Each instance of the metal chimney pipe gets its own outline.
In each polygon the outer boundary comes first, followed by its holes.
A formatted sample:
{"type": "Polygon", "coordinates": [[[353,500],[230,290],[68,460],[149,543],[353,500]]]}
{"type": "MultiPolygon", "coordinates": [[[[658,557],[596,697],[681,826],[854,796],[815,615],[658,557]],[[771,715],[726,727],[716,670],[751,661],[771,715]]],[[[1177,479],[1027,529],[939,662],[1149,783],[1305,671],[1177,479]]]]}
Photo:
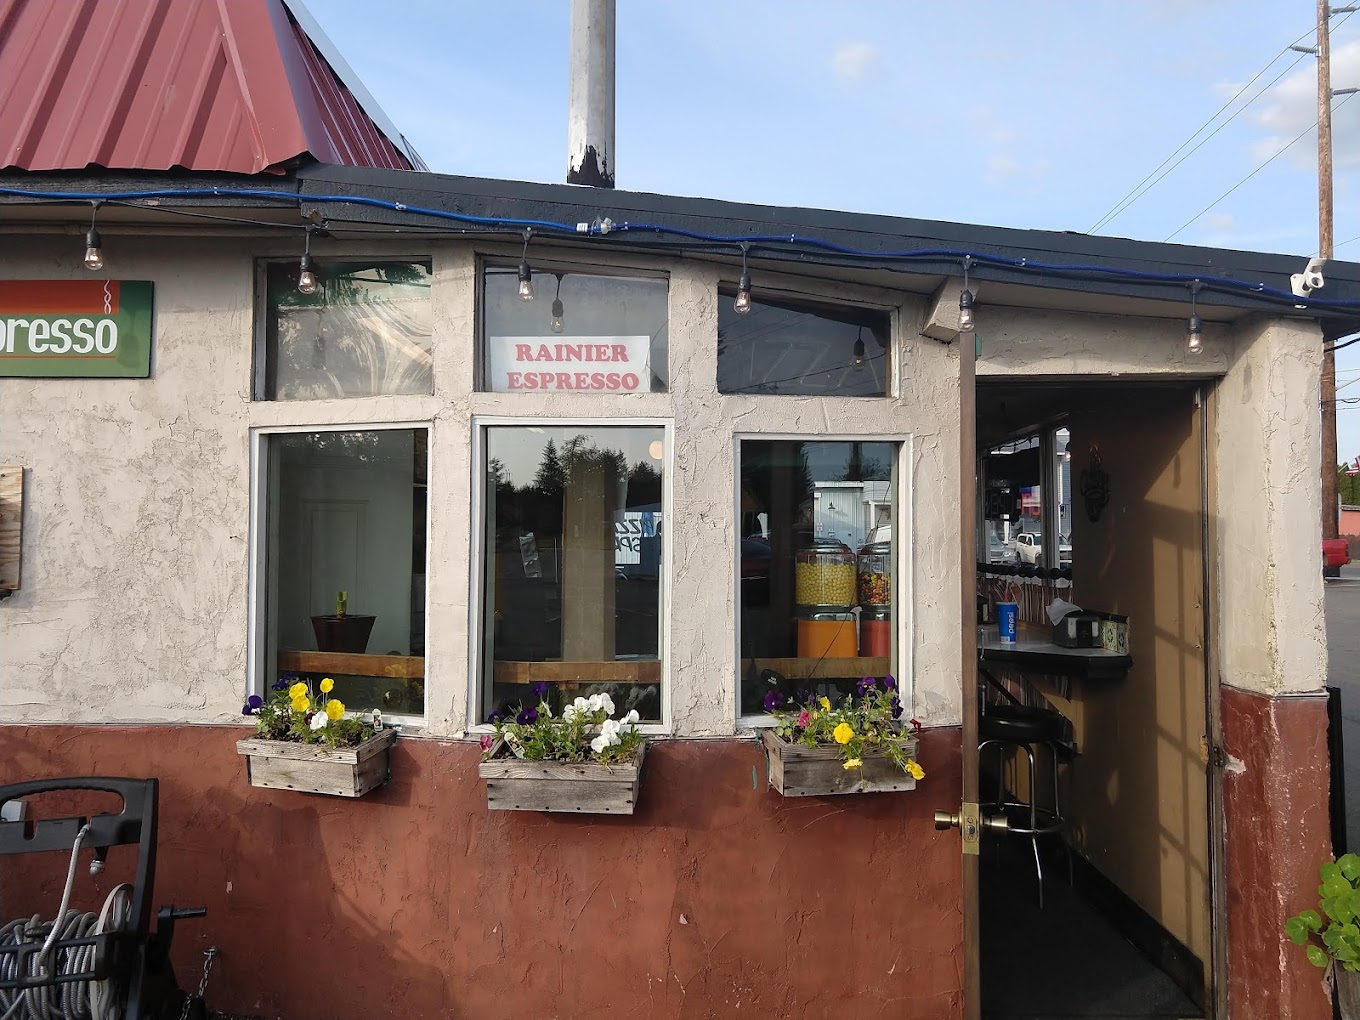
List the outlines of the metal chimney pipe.
{"type": "Polygon", "coordinates": [[[615,28],[616,0],[572,0],[570,26],[569,147],[568,183],[612,189],[615,185],[614,149],[615,137],[615,28]]]}

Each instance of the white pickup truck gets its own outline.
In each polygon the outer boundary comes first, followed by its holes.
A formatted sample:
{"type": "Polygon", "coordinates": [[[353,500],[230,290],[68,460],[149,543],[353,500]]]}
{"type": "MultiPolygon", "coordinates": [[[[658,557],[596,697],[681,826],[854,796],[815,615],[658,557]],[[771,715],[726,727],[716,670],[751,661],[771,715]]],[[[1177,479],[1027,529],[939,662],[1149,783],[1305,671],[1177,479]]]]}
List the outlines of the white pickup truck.
{"type": "MultiPolygon", "coordinates": [[[[1015,541],[1015,546],[1018,559],[1021,564],[1037,565],[1043,557],[1042,538],[1039,534],[1023,533],[1016,536],[1015,541]]],[[[1059,566],[1070,566],[1072,558],[1072,552],[1071,545],[1060,537],[1059,548],[1059,566]]]]}

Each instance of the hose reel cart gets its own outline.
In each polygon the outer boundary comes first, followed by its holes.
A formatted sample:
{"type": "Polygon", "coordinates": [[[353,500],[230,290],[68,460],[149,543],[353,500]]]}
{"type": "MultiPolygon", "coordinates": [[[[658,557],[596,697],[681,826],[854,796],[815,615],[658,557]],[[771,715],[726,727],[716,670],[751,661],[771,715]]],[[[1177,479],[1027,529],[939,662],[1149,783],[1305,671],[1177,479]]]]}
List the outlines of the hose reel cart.
{"type": "MultiPolygon", "coordinates": [[[[56,919],[0,917],[0,1020],[177,1020],[190,1002],[176,985],[168,956],[176,920],[207,915],[205,909],[160,908],[155,933],[151,929],[151,899],[156,863],[158,790],[157,779],[83,777],[23,782],[0,787],[0,805],[40,795],[76,791],[96,791],[116,794],[123,802],[119,813],[55,819],[0,821],[0,858],[16,854],[65,851],[71,858],[56,919]],[[82,850],[93,849],[90,874],[101,871],[110,846],[138,847],[134,882],[114,887],[98,915],[68,909],[82,850]]],[[[202,1016],[201,1000],[193,1002],[202,1016]]]]}

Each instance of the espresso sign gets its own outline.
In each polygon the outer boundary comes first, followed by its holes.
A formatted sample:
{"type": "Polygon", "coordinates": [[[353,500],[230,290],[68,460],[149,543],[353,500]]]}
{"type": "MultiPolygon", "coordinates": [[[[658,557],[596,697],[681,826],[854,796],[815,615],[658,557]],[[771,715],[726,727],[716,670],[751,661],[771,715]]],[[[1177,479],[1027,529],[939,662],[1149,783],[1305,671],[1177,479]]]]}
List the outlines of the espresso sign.
{"type": "Polygon", "coordinates": [[[69,280],[17,281],[0,279],[0,377],[127,378],[147,378],[150,373],[153,285],[150,281],[69,280]]]}
{"type": "Polygon", "coordinates": [[[565,392],[601,394],[651,391],[650,336],[580,337],[547,337],[489,337],[487,388],[495,392],[565,392]]]}

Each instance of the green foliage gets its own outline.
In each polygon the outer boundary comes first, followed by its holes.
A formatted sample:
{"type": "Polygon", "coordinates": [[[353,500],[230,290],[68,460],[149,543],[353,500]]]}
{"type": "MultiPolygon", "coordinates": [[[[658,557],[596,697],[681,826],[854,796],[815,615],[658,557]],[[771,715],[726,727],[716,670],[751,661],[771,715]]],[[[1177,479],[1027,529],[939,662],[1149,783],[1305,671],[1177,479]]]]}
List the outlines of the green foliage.
{"type": "Polygon", "coordinates": [[[243,714],[255,716],[257,735],[265,739],[295,742],[336,748],[357,746],[375,735],[373,726],[358,719],[344,715],[345,707],[341,701],[328,697],[333,682],[328,678],[321,681],[322,691],[313,693],[310,681],[296,681],[290,685],[283,678],[268,701],[255,698],[244,707],[243,714]]]}
{"type": "Polygon", "coordinates": [[[1320,869],[1319,910],[1307,909],[1286,920],[1284,928],[1286,936],[1295,944],[1306,946],[1307,959],[1318,968],[1326,967],[1331,959],[1350,971],[1360,971],[1360,885],[1360,856],[1347,853],[1336,861],[1323,864],[1320,869]]]}
{"type": "Polygon", "coordinates": [[[515,705],[493,712],[490,719],[495,728],[496,738],[487,735],[482,738],[483,759],[490,758],[497,750],[497,737],[518,757],[530,761],[595,762],[606,764],[632,761],[645,738],[637,728],[638,713],[632,710],[619,720],[613,719],[614,705],[609,694],[596,694],[587,699],[580,697],[565,707],[560,717],[553,716],[545,690],[537,690],[540,699],[536,708],[525,708],[515,705]]]}
{"type": "Polygon", "coordinates": [[[786,708],[782,703],[782,696],[773,692],[767,696],[765,706],[775,719],[775,731],[784,740],[810,747],[839,746],[844,769],[862,767],[864,754],[881,754],[901,770],[916,779],[924,778],[924,771],[906,752],[903,729],[899,720],[902,713],[895,683],[890,676],[880,683],[866,677],[859,683],[859,698],[849,694],[835,704],[826,696],[814,697],[809,694],[795,700],[786,708]]]}

